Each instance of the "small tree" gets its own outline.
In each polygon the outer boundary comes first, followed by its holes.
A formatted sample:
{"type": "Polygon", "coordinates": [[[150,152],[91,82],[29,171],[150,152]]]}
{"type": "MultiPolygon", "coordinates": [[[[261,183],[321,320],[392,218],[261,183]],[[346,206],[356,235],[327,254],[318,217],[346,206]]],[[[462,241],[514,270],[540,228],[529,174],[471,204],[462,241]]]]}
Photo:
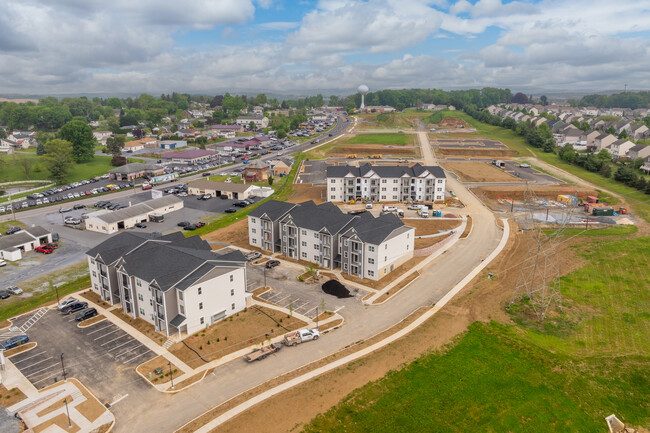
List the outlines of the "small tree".
{"type": "Polygon", "coordinates": [[[125,137],[122,135],[118,135],[113,137],[109,137],[106,142],[106,148],[107,152],[115,157],[120,156],[125,144],[125,137]]]}
{"type": "Polygon", "coordinates": [[[249,123],[249,130],[253,130],[257,129],[255,127],[255,122],[251,121],[249,123]]]}
{"type": "Polygon", "coordinates": [[[39,142],[36,147],[36,153],[39,157],[40,156],[45,154],[45,147],[44,143],[39,142]]]}
{"type": "Polygon", "coordinates": [[[273,176],[269,176],[267,180],[267,181],[270,187],[271,186],[272,186],[274,181],[274,177],[273,176]]]}
{"type": "Polygon", "coordinates": [[[18,166],[22,169],[25,174],[26,179],[30,179],[30,174],[32,170],[33,165],[33,161],[25,156],[18,157],[16,162],[18,166]]]}
{"type": "Polygon", "coordinates": [[[46,153],[44,156],[46,166],[50,172],[50,177],[59,184],[61,184],[65,182],[67,175],[73,164],[73,147],[71,143],[67,141],[59,139],[54,139],[45,144],[46,153]]]}

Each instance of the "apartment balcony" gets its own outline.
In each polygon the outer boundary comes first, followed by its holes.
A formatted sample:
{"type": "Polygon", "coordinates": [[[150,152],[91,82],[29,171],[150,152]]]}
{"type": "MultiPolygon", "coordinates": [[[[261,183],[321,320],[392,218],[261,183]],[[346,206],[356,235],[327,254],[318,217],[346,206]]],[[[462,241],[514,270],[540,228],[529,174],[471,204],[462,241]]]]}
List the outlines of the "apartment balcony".
{"type": "Polygon", "coordinates": [[[103,270],[100,270],[99,272],[101,276],[106,277],[107,279],[108,275],[107,272],[103,270]]]}
{"type": "Polygon", "coordinates": [[[160,305],[163,305],[163,300],[162,296],[155,296],[155,302],[160,305]]]}

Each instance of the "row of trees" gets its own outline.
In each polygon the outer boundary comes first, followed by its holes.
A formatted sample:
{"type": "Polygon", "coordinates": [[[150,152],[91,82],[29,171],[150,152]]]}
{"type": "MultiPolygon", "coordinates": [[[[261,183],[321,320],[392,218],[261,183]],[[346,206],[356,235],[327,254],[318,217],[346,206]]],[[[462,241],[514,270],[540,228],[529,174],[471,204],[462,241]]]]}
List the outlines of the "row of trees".
{"type": "Polygon", "coordinates": [[[585,96],[580,99],[569,99],[568,102],[573,106],[594,106],[600,108],[628,108],[633,109],[642,108],[646,108],[650,106],[650,91],[642,91],[640,92],[626,92],[609,95],[595,94],[585,96]]]}

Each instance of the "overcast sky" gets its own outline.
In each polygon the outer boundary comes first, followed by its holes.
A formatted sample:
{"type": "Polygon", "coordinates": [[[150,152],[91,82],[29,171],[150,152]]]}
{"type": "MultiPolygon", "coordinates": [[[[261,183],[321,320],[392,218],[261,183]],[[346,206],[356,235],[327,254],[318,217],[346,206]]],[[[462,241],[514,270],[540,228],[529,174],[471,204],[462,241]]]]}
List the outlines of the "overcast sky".
{"type": "Polygon", "coordinates": [[[448,89],[490,86],[507,87],[515,91],[591,91],[628,88],[650,89],[650,0],[544,0],[540,1],[464,0],[319,0],[2,0],[0,19],[0,94],[122,93],[207,92],[225,90],[307,93],[352,92],[363,82],[373,90],[388,88],[435,88],[448,89]]]}

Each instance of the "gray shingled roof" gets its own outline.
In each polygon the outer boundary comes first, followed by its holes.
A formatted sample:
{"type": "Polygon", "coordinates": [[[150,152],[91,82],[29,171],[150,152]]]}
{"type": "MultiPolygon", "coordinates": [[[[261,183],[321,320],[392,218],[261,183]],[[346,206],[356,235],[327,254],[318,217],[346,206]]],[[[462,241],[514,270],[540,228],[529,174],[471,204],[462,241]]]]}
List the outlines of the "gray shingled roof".
{"type": "Polygon", "coordinates": [[[40,226],[35,226],[31,227],[28,227],[24,229],[26,231],[35,237],[38,237],[47,236],[51,232],[46,229],[40,226]]]}
{"type": "Polygon", "coordinates": [[[131,164],[126,164],[122,166],[109,170],[109,173],[115,173],[124,174],[135,173],[145,171],[152,171],[161,170],[164,168],[160,165],[156,164],[134,163],[129,163],[131,164]]]}
{"type": "Polygon", "coordinates": [[[398,235],[413,228],[405,225],[395,214],[384,214],[372,220],[366,219],[360,219],[352,224],[352,227],[360,239],[364,242],[376,245],[380,244],[386,240],[398,235]]]}
{"type": "Polygon", "coordinates": [[[89,218],[96,218],[110,224],[134,217],[144,215],[156,209],[174,204],[181,203],[184,201],[183,200],[173,195],[167,195],[162,197],[150,200],[125,208],[114,211],[101,210],[88,214],[89,218]]]}
{"type": "Polygon", "coordinates": [[[283,202],[275,200],[269,200],[252,210],[248,215],[252,217],[262,217],[265,213],[273,222],[279,219],[296,206],[296,204],[292,203],[283,202]]]}
{"type": "Polygon", "coordinates": [[[330,203],[326,203],[316,206],[311,206],[308,201],[304,206],[302,205],[292,210],[289,214],[289,216],[297,227],[317,231],[325,229],[331,234],[336,234],[351,223],[355,217],[341,212],[336,206],[330,203]]]}

